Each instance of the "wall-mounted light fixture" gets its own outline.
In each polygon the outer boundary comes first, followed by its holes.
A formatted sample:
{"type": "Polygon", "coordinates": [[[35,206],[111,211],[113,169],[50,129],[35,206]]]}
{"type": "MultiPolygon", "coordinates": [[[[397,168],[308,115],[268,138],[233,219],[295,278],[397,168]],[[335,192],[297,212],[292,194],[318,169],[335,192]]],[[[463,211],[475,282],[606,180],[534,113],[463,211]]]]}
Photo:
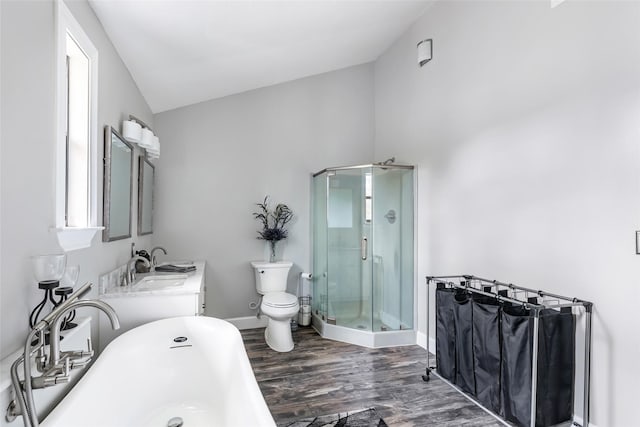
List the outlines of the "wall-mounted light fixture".
{"type": "Polygon", "coordinates": [[[421,68],[423,66],[432,59],[432,39],[426,39],[421,41],[417,44],[418,56],[418,63],[421,68]]]}
{"type": "Polygon", "coordinates": [[[141,148],[146,150],[147,156],[152,159],[159,159],[160,151],[159,137],[155,136],[151,128],[142,121],[131,114],[128,120],[123,121],[122,126],[122,133],[124,138],[129,142],[136,144],[141,148]]]}

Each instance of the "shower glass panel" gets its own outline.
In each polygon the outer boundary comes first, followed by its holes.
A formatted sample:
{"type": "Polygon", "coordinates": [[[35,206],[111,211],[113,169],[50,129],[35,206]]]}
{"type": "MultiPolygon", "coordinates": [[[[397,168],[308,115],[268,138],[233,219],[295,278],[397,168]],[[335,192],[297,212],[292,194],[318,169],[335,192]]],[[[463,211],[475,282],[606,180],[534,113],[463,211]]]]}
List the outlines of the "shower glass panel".
{"type": "Polygon", "coordinates": [[[413,248],[413,170],[385,168],[372,168],[373,186],[373,218],[372,223],[373,241],[372,250],[373,266],[372,281],[374,301],[373,312],[373,331],[409,329],[413,329],[413,248]]]}
{"type": "Polygon", "coordinates": [[[327,316],[328,301],[327,294],[327,207],[327,184],[326,177],[322,177],[326,179],[314,179],[313,184],[313,194],[312,198],[313,208],[313,224],[312,229],[314,245],[313,256],[314,273],[312,278],[313,286],[312,310],[326,322],[327,316]]]}
{"type": "Polygon", "coordinates": [[[364,195],[367,176],[371,171],[367,169],[355,169],[329,172],[327,176],[327,240],[328,246],[327,261],[328,308],[327,321],[332,324],[371,331],[372,298],[370,285],[372,265],[370,242],[371,227],[370,222],[366,220],[364,195]]]}
{"type": "Polygon", "coordinates": [[[313,177],[313,250],[314,268],[313,307],[314,315],[326,323],[358,330],[374,332],[413,329],[414,268],[413,221],[413,168],[408,166],[382,165],[367,165],[363,166],[326,169],[313,177]]]}

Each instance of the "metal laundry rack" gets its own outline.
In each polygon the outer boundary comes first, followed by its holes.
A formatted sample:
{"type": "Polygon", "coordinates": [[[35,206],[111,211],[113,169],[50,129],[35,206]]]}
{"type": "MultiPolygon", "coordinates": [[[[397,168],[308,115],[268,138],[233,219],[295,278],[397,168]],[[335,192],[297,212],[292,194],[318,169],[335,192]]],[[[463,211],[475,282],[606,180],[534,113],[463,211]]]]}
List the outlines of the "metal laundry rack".
{"type": "MultiPolygon", "coordinates": [[[[590,377],[591,347],[591,322],[593,303],[576,298],[571,298],[543,291],[531,289],[509,283],[486,279],[471,275],[454,275],[450,276],[427,276],[427,314],[426,335],[429,336],[429,284],[440,284],[493,298],[500,302],[505,302],[524,307],[531,310],[533,314],[533,336],[531,382],[531,413],[530,422],[531,427],[536,427],[536,405],[539,337],[539,324],[541,311],[545,309],[578,308],[582,307],[585,313],[584,360],[583,420],[582,425],[573,420],[573,425],[585,427],[589,426],[590,377]]],[[[428,381],[435,367],[430,367],[427,359],[427,367],[423,380],[428,381]]],[[[435,372],[433,373],[449,384],[453,384],[435,372]]]]}

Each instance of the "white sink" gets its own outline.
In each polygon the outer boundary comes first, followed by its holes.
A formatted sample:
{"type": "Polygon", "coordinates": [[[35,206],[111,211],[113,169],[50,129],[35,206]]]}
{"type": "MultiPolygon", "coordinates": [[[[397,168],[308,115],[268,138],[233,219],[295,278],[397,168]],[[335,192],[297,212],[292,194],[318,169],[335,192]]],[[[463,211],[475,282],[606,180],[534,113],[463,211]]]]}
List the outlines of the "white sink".
{"type": "Polygon", "coordinates": [[[178,287],[183,286],[188,276],[180,273],[179,275],[157,275],[147,276],[141,279],[130,288],[135,291],[154,290],[158,290],[178,287]]]}

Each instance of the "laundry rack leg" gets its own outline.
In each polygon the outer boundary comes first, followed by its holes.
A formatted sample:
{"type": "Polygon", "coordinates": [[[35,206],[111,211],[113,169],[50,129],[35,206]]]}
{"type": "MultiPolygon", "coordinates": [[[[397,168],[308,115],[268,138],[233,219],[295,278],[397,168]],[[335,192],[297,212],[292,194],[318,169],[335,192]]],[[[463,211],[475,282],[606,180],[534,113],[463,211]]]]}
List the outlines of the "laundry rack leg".
{"type": "Polygon", "coordinates": [[[430,292],[429,285],[429,279],[427,276],[426,281],[426,307],[425,311],[426,315],[426,329],[425,334],[427,354],[427,363],[425,373],[422,377],[423,381],[428,382],[430,379],[431,370],[429,366],[430,365],[429,354],[429,319],[430,315],[429,296],[430,292]]]}
{"type": "Polygon", "coordinates": [[[530,427],[536,427],[537,388],[538,357],[539,343],[539,330],[540,312],[539,308],[534,310],[533,327],[533,346],[532,350],[531,389],[531,404],[530,427]]]}
{"type": "Polygon", "coordinates": [[[591,338],[592,304],[585,304],[585,355],[584,378],[583,424],[584,427],[588,427],[589,424],[590,410],[589,404],[590,400],[590,368],[591,356],[591,338]]]}

